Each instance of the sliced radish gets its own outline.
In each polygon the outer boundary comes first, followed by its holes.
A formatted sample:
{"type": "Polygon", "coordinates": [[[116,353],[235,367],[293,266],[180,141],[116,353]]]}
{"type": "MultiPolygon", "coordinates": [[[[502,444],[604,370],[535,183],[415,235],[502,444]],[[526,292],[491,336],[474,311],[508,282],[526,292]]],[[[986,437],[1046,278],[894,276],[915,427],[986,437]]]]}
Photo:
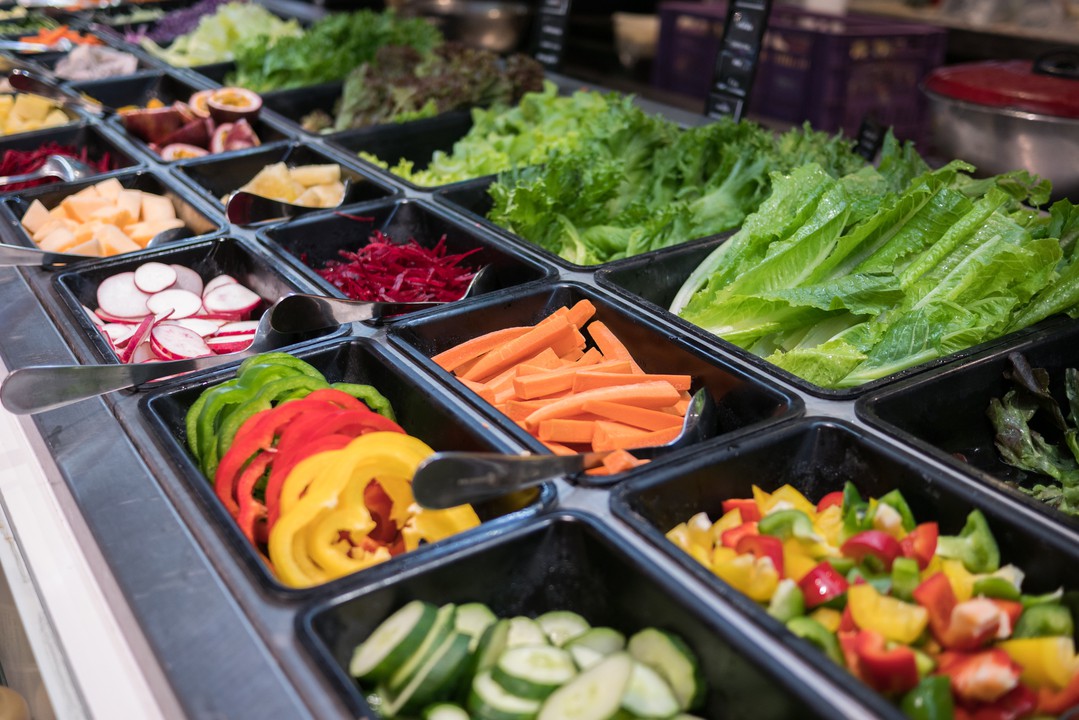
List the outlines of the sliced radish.
{"type": "Polygon", "coordinates": [[[195,271],[189,268],[175,264],[170,265],[176,274],[176,278],[174,286],[179,289],[187,290],[201,296],[204,288],[204,284],[200,275],[195,271]]]}
{"type": "Polygon", "coordinates": [[[96,295],[99,308],[110,315],[119,318],[134,318],[143,316],[148,313],[147,302],[150,296],[135,285],[135,272],[122,272],[107,278],[98,286],[96,295]]]}
{"type": "Polygon", "coordinates": [[[206,342],[207,346],[216,354],[225,354],[235,352],[246,349],[250,345],[254,338],[254,333],[249,334],[239,334],[220,337],[207,338],[206,342]]]}
{"type": "Polygon", "coordinates": [[[110,314],[104,311],[99,308],[93,312],[99,319],[101,322],[98,324],[112,323],[116,323],[136,325],[140,323],[145,316],[145,314],[137,317],[118,317],[110,314]]]}
{"type": "Polygon", "coordinates": [[[217,336],[223,336],[239,334],[253,334],[257,329],[260,321],[254,320],[245,320],[247,321],[232,322],[222,325],[217,332],[217,336]]]}
{"type": "Polygon", "coordinates": [[[148,262],[136,267],[134,281],[139,289],[146,293],[157,293],[173,286],[177,279],[177,273],[172,266],[157,262],[148,262]]]}
{"type": "Polygon", "coordinates": [[[130,362],[133,355],[138,346],[143,343],[153,326],[154,320],[153,316],[145,316],[135,330],[120,356],[120,362],[125,363],[130,362]]]}
{"type": "Polygon", "coordinates": [[[134,351],[130,360],[131,363],[140,363],[158,361],[160,359],[153,350],[150,341],[144,341],[138,345],[134,351]]]}
{"type": "Polygon", "coordinates": [[[207,311],[214,313],[238,313],[243,314],[254,310],[262,300],[260,296],[238,283],[226,283],[204,293],[202,301],[207,311]]]}
{"type": "Polygon", "coordinates": [[[151,339],[155,352],[166,357],[190,358],[213,354],[203,339],[196,333],[189,329],[173,325],[161,325],[153,328],[151,332],[151,339]]]}
{"type": "Polygon", "coordinates": [[[198,319],[215,321],[223,324],[240,321],[244,319],[244,313],[215,313],[207,312],[204,307],[204,311],[192,316],[193,319],[198,319]]]}
{"type": "Polygon", "coordinates": [[[175,289],[168,289],[156,293],[149,297],[146,304],[149,311],[160,317],[170,312],[170,319],[176,320],[189,317],[199,312],[202,308],[203,301],[199,296],[187,290],[175,289]]]}
{"type": "Polygon", "coordinates": [[[101,329],[115,347],[123,347],[135,332],[137,326],[132,324],[122,323],[108,323],[101,326],[101,329]]]}
{"type": "Polygon", "coordinates": [[[82,308],[88,316],[92,323],[97,326],[100,327],[107,323],[103,320],[89,308],[84,305],[81,305],[82,308]]]}
{"type": "Polygon", "coordinates": [[[213,278],[206,283],[201,294],[205,297],[209,293],[218,287],[227,284],[231,284],[238,283],[238,280],[231,276],[226,274],[222,274],[213,278]]]}
{"type": "Polygon", "coordinates": [[[173,319],[165,321],[159,324],[172,324],[187,328],[205,338],[215,335],[225,322],[217,320],[208,320],[200,318],[190,317],[173,319]]]}

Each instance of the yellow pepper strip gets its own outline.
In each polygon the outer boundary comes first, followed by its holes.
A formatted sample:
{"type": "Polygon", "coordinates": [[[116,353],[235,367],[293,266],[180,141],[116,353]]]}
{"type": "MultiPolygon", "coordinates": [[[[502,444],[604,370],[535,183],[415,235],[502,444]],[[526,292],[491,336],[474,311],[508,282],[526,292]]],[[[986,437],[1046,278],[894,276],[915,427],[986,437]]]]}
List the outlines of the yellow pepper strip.
{"type": "Polygon", "coordinates": [[[834,633],[838,631],[842,616],[841,612],[831,608],[823,607],[819,607],[808,615],[810,618],[817,621],[829,631],[834,633]]]}
{"type": "Polygon", "coordinates": [[[316,522],[308,524],[305,535],[306,553],[316,564],[332,577],[339,577],[365,568],[371,563],[361,548],[357,548],[355,554],[361,556],[354,559],[351,547],[343,552],[337,547],[341,531],[348,531],[354,541],[363,539],[374,529],[375,523],[366,507],[361,504],[350,504],[341,502],[336,509],[325,514],[316,522]]]}
{"type": "MultiPolygon", "coordinates": [[[[342,495],[356,496],[374,478],[411,477],[421,461],[434,452],[425,444],[416,438],[399,433],[377,432],[359,436],[342,449],[313,456],[297,464],[286,479],[283,487],[281,516],[271,532],[268,546],[270,558],[280,580],[288,586],[307,587],[352,571],[347,569],[342,573],[344,562],[331,562],[333,569],[322,566],[313,557],[309,531],[341,504],[342,495]],[[309,465],[308,461],[324,455],[331,457],[309,465]],[[286,496],[295,500],[285,504],[286,496]],[[356,484],[350,491],[350,483],[356,484]]],[[[325,533],[318,533],[318,542],[328,546],[338,542],[339,536],[327,537],[325,533]]],[[[346,528],[362,527],[362,517],[351,516],[346,528]]],[[[320,549],[317,554],[324,559],[334,560],[320,549]]]]}
{"type": "Polygon", "coordinates": [[[723,580],[752,599],[761,602],[769,601],[775,592],[779,582],[778,572],[770,559],[766,557],[757,558],[747,553],[728,559],[722,556],[718,559],[713,558],[713,572],[723,580]]]}
{"type": "Polygon", "coordinates": [[[440,510],[423,509],[414,502],[410,507],[411,516],[402,529],[402,533],[407,550],[416,549],[421,540],[428,543],[437,541],[474,527],[480,524],[478,516],[470,505],[463,505],[440,510]]]}
{"type": "Polygon", "coordinates": [[[914,643],[923,633],[928,623],[928,611],[922,606],[906,602],[878,593],[872,585],[862,584],[849,587],[847,593],[847,606],[850,610],[854,621],[859,628],[877,631],[887,639],[907,645],[914,643]]]}
{"type": "Polygon", "coordinates": [[[975,576],[969,572],[960,560],[950,559],[943,559],[941,565],[941,569],[949,580],[958,602],[962,603],[972,598],[975,576]]]}
{"type": "Polygon", "coordinates": [[[1022,667],[1021,680],[1035,689],[1049,687],[1055,690],[1060,690],[1068,684],[1077,666],[1074,642],[1072,637],[1055,636],[1051,637],[1013,639],[997,643],[1014,661],[1022,667]]]}
{"type": "Polygon", "coordinates": [[[798,582],[820,563],[808,552],[804,543],[796,538],[791,537],[783,541],[783,560],[785,576],[798,582]]]}
{"type": "Polygon", "coordinates": [[[736,508],[726,513],[712,525],[711,532],[711,539],[714,544],[721,544],[721,535],[728,530],[739,526],[743,524],[742,515],[740,510],[736,508]]]}

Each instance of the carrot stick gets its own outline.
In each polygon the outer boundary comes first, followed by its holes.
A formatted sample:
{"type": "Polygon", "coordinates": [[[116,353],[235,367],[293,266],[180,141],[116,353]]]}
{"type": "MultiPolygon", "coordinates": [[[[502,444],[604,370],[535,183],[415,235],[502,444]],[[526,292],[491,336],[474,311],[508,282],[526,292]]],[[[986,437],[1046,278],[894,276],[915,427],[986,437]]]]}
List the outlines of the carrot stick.
{"type": "Polygon", "coordinates": [[[554,419],[541,422],[538,429],[539,439],[544,442],[550,441],[562,443],[591,443],[596,424],[588,421],[564,419],[554,419]]]}
{"type": "Polygon", "coordinates": [[[574,455],[579,453],[564,445],[556,442],[549,441],[543,444],[556,455],[574,455]]]}
{"type": "Polygon", "coordinates": [[[633,438],[650,434],[648,432],[625,424],[605,420],[596,422],[592,442],[592,449],[596,452],[619,449],[632,445],[633,438]]]}
{"type": "Polygon", "coordinates": [[[661,430],[682,425],[683,419],[676,415],[658,410],[652,410],[622,403],[593,401],[585,404],[583,408],[586,412],[614,420],[646,430],[651,431],[661,430]]]}
{"type": "MultiPolygon", "coordinates": [[[[520,399],[528,400],[546,396],[556,392],[572,389],[575,385],[575,378],[582,371],[576,365],[540,373],[520,375],[513,379],[513,385],[520,399]]],[[[623,373],[629,370],[629,361],[613,361],[589,366],[597,372],[604,370],[616,373],[623,373]]]]}
{"type": "Polygon", "coordinates": [[[571,323],[578,328],[583,327],[586,322],[596,313],[595,307],[588,299],[582,299],[571,308],[569,312],[571,323]]]}
{"type": "Polygon", "coordinates": [[[495,397],[495,393],[487,386],[485,384],[462,380],[463,384],[477,394],[483,399],[488,402],[494,402],[495,397]]]}
{"type": "Polygon", "coordinates": [[[515,364],[540,352],[545,347],[553,345],[557,341],[576,330],[565,318],[558,318],[555,322],[535,326],[522,335],[498,347],[490,352],[465,375],[466,379],[478,381],[496,374],[515,364]]]}
{"type": "Polygon", "coordinates": [[[586,354],[582,347],[576,347],[559,357],[564,362],[574,362],[580,359],[586,354]]]}
{"type": "Polygon", "coordinates": [[[526,418],[526,424],[531,427],[536,427],[541,420],[570,416],[579,413],[588,401],[596,400],[626,403],[654,409],[670,405],[678,401],[678,392],[669,383],[658,381],[626,386],[606,387],[571,395],[539,409],[526,418]]]}
{"type": "Polygon", "coordinates": [[[574,362],[575,366],[579,367],[592,366],[610,360],[618,360],[618,358],[605,358],[601,352],[594,348],[590,348],[579,358],[574,362]]]}
{"type": "Polygon", "coordinates": [[[659,375],[630,373],[618,374],[607,372],[596,372],[591,368],[580,370],[574,382],[573,391],[578,392],[585,391],[600,387],[604,387],[616,385],[627,385],[655,381],[664,381],[670,383],[678,391],[690,388],[692,381],[692,377],[688,375],[659,375]]]}
{"type": "Polygon", "coordinates": [[[448,372],[452,372],[468,361],[475,359],[488,352],[529,332],[533,327],[526,326],[502,329],[482,335],[462,343],[432,357],[433,361],[448,372]]]}
{"type": "Polygon", "coordinates": [[[632,355],[624,345],[603,322],[598,320],[591,323],[587,329],[590,336],[595,344],[604,355],[613,358],[632,360],[632,355]]]}
{"type": "Polygon", "coordinates": [[[548,399],[546,400],[512,400],[505,403],[503,411],[510,419],[523,421],[529,414],[552,401],[548,399]]]}
{"type": "Polygon", "coordinates": [[[609,474],[615,474],[629,470],[640,465],[646,464],[647,461],[638,459],[627,451],[619,449],[606,456],[603,461],[603,466],[609,474]]]}
{"type": "MultiPolygon", "coordinates": [[[[601,449],[627,449],[658,446],[672,441],[677,437],[681,429],[680,427],[674,427],[669,429],[634,435],[613,434],[608,436],[610,446],[605,446],[601,449]]],[[[593,441],[593,449],[598,450],[602,448],[597,447],[600,435],[599,422],[593,441]]]]}
{"type": "Polygon", "coordinates": [[[585,337],[574,326],[572,332],[556,341],[551,344],[551,348],[560,358],[574,352],[579,351],[583,352],[587,342],[585,337]]]}

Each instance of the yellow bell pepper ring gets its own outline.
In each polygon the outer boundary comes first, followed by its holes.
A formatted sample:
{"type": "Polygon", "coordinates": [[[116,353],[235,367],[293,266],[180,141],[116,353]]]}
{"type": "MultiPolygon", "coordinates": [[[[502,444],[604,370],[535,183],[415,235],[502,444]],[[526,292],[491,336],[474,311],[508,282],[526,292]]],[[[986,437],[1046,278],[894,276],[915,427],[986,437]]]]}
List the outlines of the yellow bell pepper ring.
{"type": "Polygon", "coordinates": [[[1022,668],[1021,680],[1035,689],[1047,687],[1058,691],[1068,684],[1077,669],[1077,661],[1073,637],[1053,636],[1052,637],[1026,638],[1006,640],[997,644],[1022,668]]]}
{"type": "Polygon", "coordinates": [[[871,584],[851,585],[847,591],[847,606],[850,610],[855,623],[859,628],[873,630],[881,634],[888,640],[908,645],[913,643],[922,635],[928,624],[928,611],[923,607],[880,594],[871,584]]]}

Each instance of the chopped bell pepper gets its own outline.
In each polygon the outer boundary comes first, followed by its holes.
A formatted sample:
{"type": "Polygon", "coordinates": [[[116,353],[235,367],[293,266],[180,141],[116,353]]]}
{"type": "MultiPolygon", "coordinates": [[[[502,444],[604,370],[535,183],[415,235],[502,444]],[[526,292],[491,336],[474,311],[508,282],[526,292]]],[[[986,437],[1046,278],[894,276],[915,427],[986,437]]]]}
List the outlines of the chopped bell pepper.
{"type": "Polygon", "coordinates": [[[755,535],[759,534],[757,528],[757,522],[745,522],[739,526],[723,532],[721,535],[721,544],[726,547],[735,548],[743,537],[755,535]]]}
{"type": "Polygon", "coordinates": [[[891,573],[891,594],[901,600],[909,602],[913,600],[913,591],[921,582],[918,564],[915,559],[907,557],[901,557],[894,560],[891,573]]]}
{"type": "Polygon", "coordinates": [[[838,631],[841,619],[842,613],[832,608],[822,607],[816,609],[808,616],[819,623],[828,630],[833,633],[838,631]]]}
{"type": "Polygon", "coordinates": [[[906,500],[898,489],[894,489],[879,498],[879,503],[890,507],[898,513],[901,519],[901,527],[906,533],[911,531],[916,527],[916,522],[913,514],[906,500]]]}
{"type": "Polygon", "coordinates": [[[952,613],[958,602],[951,584],[946,576],[942,573],[937,573],[929,577],[916,587],[912,594],[915,601],[927,610],[928,616],[928,622],[934,636],[943,644],[943,640],[947,635],[952,613]]]}
{"type": "Polygon", "coordinates": [[[901,552],[899,542],[889,534],[878,530],[866,530],[851,537],[842,544],[841,549],[844,556],[852,558],[858,563],[876,572],[885,571],[890,571],[895,558],[900,556],[901,552]]]}
{"type": "Polygon", "coordinates": [[[900,542],[902,556],[916,560],[920,569],[926,569],[935,556],[940,528],[936,522],[929,522],[918,525],[905,536],[900,542]]]}
{"type": "Polygon", "coordinates": [[[885,636],[871,629],[861,629],[854,638],[854,652],[857,658],[858,670],[857,675],[877,691],[887,695],[895,695],[905,693],[913,689],[920,681],[914,652],[908,647],[901,645],[890,648],[886,647],[885,636]]]}
{"type": "Polygon", "coordinates": [[[761,517],[761,513],[755,500],[748,498],[736,498],[722,501],[722,509],[725,515],[733,510],[738,510],[741,514],[742,522],[748,522],[759,521],[761,517]]]}
{"type": "Polygon", "coordinates": [[[819,622],[809,617],[794,617],[786,623],[786,627],[795,635],[810,642],[821,650],[831,659],[838,664],[844,665],[844,656],[835,633],[829,630],[819,622]]]}
{"type": "Polygon", "coordinates": [[[974,706],[970,712],[972,720],[1020,720],[1020,718],[1030,718],[1037,705],[1037,695],[1028,687],[1021,683],[1003,696],[992,703],[984,703],[974,706]]]}
{"type": "Polygon", "coordinates": [[[786,577],[798,582],[807,574],[815,568],[819,561],[810,554],[802,542],[794,538],[783,541],[783,553],[784,573],[786,577]]]}
{"type": "Polygon", "coordinates": [[[1005,578],[990,575],[981,577],[975,579],[972,588],[973,595],[984,597],[1018,601],[1021,595],[1019,588],[1005,578]]]}
{"type": "Polygon", "coordinates": [[[843,493],[843,524],[840,539],[845,540],[856,535],[861,532],[873,529],[873,513],[869,504],[863,500],[855,487],[852,483],[846,482],[843,493]]]}
{"type": "Polygon", "coordinates": [[[1038,692],[1038,699],[1037,710],[1042,713],[1046,713],[1054,715],[1060,715],[1073,708],[1079,707],[1079,671],[1075,671],[1065,687],[1059,691],[1055,691],[1047,687],[1040,688],[1038,692]]]}
{"type": "Polygon", "coordinates": [[[841,543],[841,535],[843,528],[843,516],[841,506],[836,505],[832,505],[818,513],[815,524],[816,529],[826,543],[830,546],[838,547],[841,543]]]}
{"type": "Polygon", "coordinates": [[[770,494],[755,486],[753,487],[754,499],[761,514],[762,518],[777,508],[784,509],[790,508],[800,510],[812,518],[816,512],[816,507],[801,493],[791,485],[785,484],[770,494]]]}
{"type": "Polygon", "coordinates": [[[774,511],[758,521],[758,531],[763,535],[775,536],[784,540],[791,538],[816,542],[820,539],[814,530],[813,521],[802,511],[796,509],[774,511]]]}
{"type": "Polygon", "coordinates": [[[691,517],[685,523],[689,534],[690,540],[693,544],[697,545],[710,547],[712,543],[711,531],[712,525],[707,513],[699,512],[691,517]]]}
{"type": "Polygon", "coordinates": [[[806,607],[812,609],[842,596],[848,590],[848,584],[846,580],[828,561],[820,563],[799,581],[799,586],[803,593],[806,607]]]}
{"type": "Polygon", "coordinates": [[[1002,649],[988,649],[975,653],[945,652],[940,655],[938,672],[949,677],[953,691],[958,698],[967,703],[992,703],[1006,695],[1019,685],[1020,669],[1002,649]]]}
{"type": "Polygon", "coordinates": [[[1073,637],[1046,637],[1011,639],[998,643],[997,647],[1005,651],[1022,669],[1021,680],[1036,690],[1045,687],[1055,690],[1064,689],[1078,668],[1073,637]]]}
{"type": "Polygon", "coordinates": [[[718,547],[713,559],[712,569],[716,575],[733,587],[757,602],[766,602],[770,600],[778,585],[780,576],[771,559],[767,557],[756,557],[750,554],[736,554],[733,558],[728,555],[718,553],[718,547]]]}
{"type": "Polygon", "coordinates": [[[856,624],[864,630],[870,630],[880,634],[885,639],[905,644],[912,644],[919,638],[926,628],[929,620],[928,610],[920,606],[878,593],[869,583],[850,587],[847,592],[847,605],[856,624]]]}
{"type": "Polygon", "coordinates": [[[980,510],[975,509],[969,514],[965,524],[958,536],[942,536],[938,537],[937,553],[943,557],[960,560],[970,573],[992,573],[1000,567],[999,549],[986,519],[980,510]]]}
{"type": "Polygon", "coordinates": [[[958,601],[962,602],[971,599],[974,595],[973,590],[975,578],[960,561],[950,559],[941,561],[941,571],[949,580],[958,601]]]}
{"type": "Polygon", "coordinates": [[[780,578],[784,577],[784,561],[783,544],[778,538],[762,535],[743,535],[735,547],[736,552],[740,554],[750,554],[759,559],[766,558],[770,560],[780,578]]]}
{"type": "Polygon", "coordinates": [[[1026,607],[1016,623],[1012,634],[1012,638],[1034,638],[1058,636],[1072,637],[1074,633],[1074,623],[1070,609],[1061,605],[1042,604],[1026,607]]]}
{"type": "Polygon", "coordinates": [[[948,678],[943,676],[929,676],[921,679],[917,685],[903,697],[899,707],[910,720],[953,720],[955,713],[954,703],[948,678]]]}
{"type": "Polygon", "coordinates": [[[838,507],[842,510],[843,498],[843,491],[834,491],[823,496],[817,504],[816,509],[819,514],[830,507],[838,507]]]}
{"type": "Polygon", "coordinates": [[[792,579],[786,578],[779,582],[769,604],[767,611],[769,615],[784,623],[794,618],[805,614],[805,607],[804,598],[800,589],[792,579]]]}

